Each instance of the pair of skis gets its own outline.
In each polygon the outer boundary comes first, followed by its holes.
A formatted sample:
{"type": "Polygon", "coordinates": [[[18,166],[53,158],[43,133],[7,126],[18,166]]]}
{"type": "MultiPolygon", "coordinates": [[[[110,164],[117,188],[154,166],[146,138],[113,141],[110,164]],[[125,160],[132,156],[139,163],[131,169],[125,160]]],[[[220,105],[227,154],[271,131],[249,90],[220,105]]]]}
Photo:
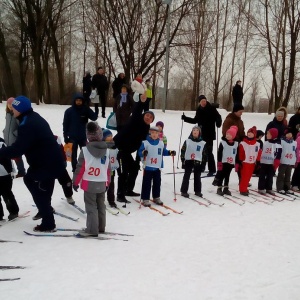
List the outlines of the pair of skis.
{"type": "MultiPolygon", "coordinates": [[[[157,208],[152,206],[148,206],[148,208],[159,213],[163,216],[167,216],[171,213],[167,212],[164,212],[161,210],[157,208]]],[[[183,214],[183,211],[180,211],[182,212],[176,210],[171,207],[164,204],[160,205],[158,205],[165,208],[166,209],[171,211],[176,214],[181,214],[179,215],[183,214]]],[[[139,204],[143,205],[143,201],[142,201],[138,199],[133,198],[133,200],[139,204]]],[[[149,200],[153,203],[155,203],[153,199],[149,200]]]]}
{"type": "Polygon", "coordinates": [[[225,203],[224,202],[220,204],[210,200],[210,199],[207,198],[202,196],[203,197],[193,196],[185,197],[178,193],[175,194],[182,197],[182,198],[189,199],[194,202],[198,203],[198,204],[203,206],[208,207],[211,205],[215,205],[220,207],[224,206],[225,203]],[[199,200],[203,200],[206,202],[201,201],[199,200]]]}
{"type": "MultiPolygon", "coordinates": [[[[97,236],[99,237],[88,236],[84,236],[77,234],[59,234],[48,232],[50,233],[32,233],[25,231],[23,231],[26,235],[36,237],[72,237],[86,239],[106,240],[114,240],[125,241],[129,241],[126,239],[122,239],[111,237],[97,236]]],[[[79,231],[76,229],[59,229],[62,231],[79,231]]],[[[108,234],[107,232],[106,234],[108,234]]],[[[118,235],[117,233],[116,235],[118,235]]]]}
{"type": "Polygon", "coordinates": [[[26,211],[26,212],[19,214],[17,218],[10,220],[0,223],[0,228],[1,228],[11,223],[11,222],[15,222],[16,220],[28,217],[30,213],[30,211],[26,211]]]}

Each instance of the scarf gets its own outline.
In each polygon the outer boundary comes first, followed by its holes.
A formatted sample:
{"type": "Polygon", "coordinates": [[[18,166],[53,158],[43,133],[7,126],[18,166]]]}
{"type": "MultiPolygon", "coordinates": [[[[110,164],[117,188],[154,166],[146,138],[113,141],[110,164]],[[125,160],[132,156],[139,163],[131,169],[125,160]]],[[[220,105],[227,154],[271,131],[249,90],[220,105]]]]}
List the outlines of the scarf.
{"type": "Polygon", "coordinates": [[[134,79],[140,83],[144,82],[143,81],[142,79],[138,78],[134,79]]]}
{"type": "Polygon", "coordinates": [[[127,92],[125,93],[121,93],[121,97],[120,106],[121,108],[124,102],[124,105],[127,101],[127,97],[128,93],[127,92]]]}

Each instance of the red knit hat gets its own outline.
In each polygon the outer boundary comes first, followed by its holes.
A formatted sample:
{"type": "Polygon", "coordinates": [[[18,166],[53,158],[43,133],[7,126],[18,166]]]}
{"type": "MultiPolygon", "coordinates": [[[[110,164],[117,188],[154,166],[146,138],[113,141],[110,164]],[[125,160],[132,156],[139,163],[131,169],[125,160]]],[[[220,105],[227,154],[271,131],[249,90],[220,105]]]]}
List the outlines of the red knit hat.
{"type": "Polygon", "coordinates": [[[232,136],[232,138],[233,140],[236,136],[238,129],[238,127],[236,126],[231,126],[226,132],[226,134],[228,134],[232,136]]]}
{"type": "Polygon", "coordinates": [[[250,132],[254,134],[255,138],[256,137],[256,133],[257,131],[256,126],[254,126],[248,130],[247,133],[251,133],[250,132]]]}
{"type": "Polygon", "coordinates": [[[275,128],[271,128],[268,130],[272,137],[272,139],[276,139],[278,136],[278,130],[275,128]]]}

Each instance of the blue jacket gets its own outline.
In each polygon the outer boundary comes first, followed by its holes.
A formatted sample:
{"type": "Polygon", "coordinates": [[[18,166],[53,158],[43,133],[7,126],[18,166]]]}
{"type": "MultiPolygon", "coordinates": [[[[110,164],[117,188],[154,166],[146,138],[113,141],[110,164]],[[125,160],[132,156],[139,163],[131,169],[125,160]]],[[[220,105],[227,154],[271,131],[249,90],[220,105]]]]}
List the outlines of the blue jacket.
{"type": "MultiPolygon", "coordinates": [[[[152,145],[158,145],[158,144],[160,141],[160,139],[154,140],[149,136],[147,136],[146,140],[152,145]]],[[[143,153],[142,153],[145,149],[145,148],[143,141],[139,149],[138,150],[138,154],[142,159],[143,157],[143,153]]],[[[163,151],[162,156],[170,156],[170,151],[163,147],[163,151]]],[[[154,171],[158,169],[153,167],[147,166],[146,165],[145,170],[154,171]]],[[[162,161],[161,168],[163,168],[163,159],[162,161]]]]}
{"type": "Polygon", "coordinates": [[[65,168],[65,162],[60,148],[46,120],[31,109],[17,117],[20,122],[18,129],[18,135],[16,141],[10,146],[0,149],[0,159],[20,157],[21,155],[25,155],[29,167],[27,171],[27,176],[32,179],[38,181],[51,178],[57,178],[61,175],[65,168]]]}
{"type": "Polygon", "coordinates": [[[76,94],[73,98],[72,106],[65,111],[63,122],[63,133],[65,141],[67,140],[72,141],[78,142],[82,142],[86,141],[86,125],[89,120],[96,121],[98,117],[96,113],[86,105],[84,103],[84,97],[80,94],[76,94]],[[83,103],[80,107],[75,104],[75,100],[79,98],[83,99],[83,103]]]}

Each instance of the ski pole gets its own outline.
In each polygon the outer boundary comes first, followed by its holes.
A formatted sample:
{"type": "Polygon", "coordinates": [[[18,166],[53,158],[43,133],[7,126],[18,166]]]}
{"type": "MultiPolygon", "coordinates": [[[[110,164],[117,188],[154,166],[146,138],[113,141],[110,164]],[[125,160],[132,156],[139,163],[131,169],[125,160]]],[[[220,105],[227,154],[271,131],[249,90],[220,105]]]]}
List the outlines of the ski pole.
{"type": "MultiPolygon", "coordinates": [[[[182,119],[181,131],[180,136],[179,147],[178,152],[177,165],[177,169],[180,169],[178,168],[179,158],[180,152],[181,140],[182,136],[183,124],[184,121],[182,119]]],[[[183,114],[184,116],[184,111],[183,114]]]]}
{"type": "Polygon", "coordinates": [[[140,201],[139,209],[141,209],[142,205],[142,197],[143,183],[145,171],[146,159],[146,155],[143,155],[143,177],[141,190],[140,201]]]}
{"type": "Polygon", "coordinates": [[[174,201],[177,201],[176,197],[175,184],[175,166],[174,161],[174,157],[172,154],[173,168],[173,176],[174,190],[174,201]]]}
{"type": "MultiPolygon", "coordinates": [[[[119,162],[120,160],[120,174],[122,177],[123,179],[123,173],[122,162],[122,158],[120,158],[119,162]]],[[[126,208],[126,200],[124,204],[124,205],[121,207],[126,208]]]]}

